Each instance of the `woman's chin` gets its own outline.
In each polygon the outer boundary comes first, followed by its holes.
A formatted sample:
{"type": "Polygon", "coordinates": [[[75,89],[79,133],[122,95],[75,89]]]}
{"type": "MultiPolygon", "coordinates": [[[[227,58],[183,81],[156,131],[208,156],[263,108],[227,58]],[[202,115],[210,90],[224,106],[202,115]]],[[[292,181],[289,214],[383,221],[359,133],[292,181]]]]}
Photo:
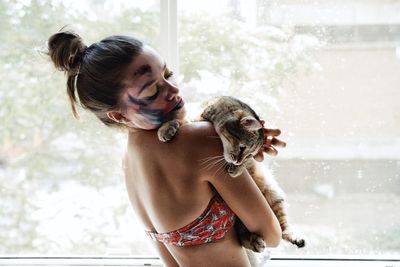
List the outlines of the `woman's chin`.
{"type": "Polygon", "coordinates": [[[183,120],[186,116],[186,109],[184,105],[178,112],[176,116],[176,119],[181,120],[183,120]]]}
{"type": "Polygon", "coordinates": [[[159,128],[164,123],[175,119],[180,121],[184,121],[186,116],[186,110],[184,106],[182,108],[178,110],[171,114],[170,115],[163,123],[149,123],[137,123],[130,127],[144,130],[155,130],[159,128]]]}
{"type": "Polygon", "coordinates": [[[135,123],[137,124],[131,123],[133,124],[129,125],[128,126],[133,129],[144,130],[154,130],[159,128],[162,124],[158,124],[144,123],[135,123]]]}

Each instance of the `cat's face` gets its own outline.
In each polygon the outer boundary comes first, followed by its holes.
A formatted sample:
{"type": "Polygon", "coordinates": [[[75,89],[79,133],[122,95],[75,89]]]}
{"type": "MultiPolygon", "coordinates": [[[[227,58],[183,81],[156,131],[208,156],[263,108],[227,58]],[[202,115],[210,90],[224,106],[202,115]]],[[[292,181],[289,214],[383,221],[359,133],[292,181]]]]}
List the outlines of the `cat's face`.
{"type": "Polygon", "coordinates": [[[252,116],[238,116],[235,114],[231,118],[226,120],[223,124],[219,125],[216,129],[222,141],[224,150],[224,157],[228,165],[228,172],[232,177],[236,177],[242,172],[245,167],[245,163],[259,151],[263,144],[263,135],[262,124],[252,116]]]}

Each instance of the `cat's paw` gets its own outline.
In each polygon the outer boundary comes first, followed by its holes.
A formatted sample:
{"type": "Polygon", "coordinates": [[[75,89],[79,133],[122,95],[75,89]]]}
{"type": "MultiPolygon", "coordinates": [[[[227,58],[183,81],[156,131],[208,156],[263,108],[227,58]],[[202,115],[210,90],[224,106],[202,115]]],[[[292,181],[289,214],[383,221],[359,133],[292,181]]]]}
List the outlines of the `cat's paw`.
{"type": "Polygon", "coordinates": [[[259,236],[259,235],[252,233],[246,239],[242,240],[241,241],[242,246],[255,252],[261,252],[266,248],[266,244],[262,237],[259,236]]]}
{"type": "Polygon", "coordinates": [[[157,130],[158,139],[163,142],[167,142],[171,140],[175,135],[180,125],[178,121],[177,120],[173,120],[165,123],[157,130]]]}
{"type": "Polygon", "coordinates": [[[293,232],[289,231],[284,231],[282,234],[282,238],[295,245],[299,248],[301,248],[305,246],[306,244],[306,242],[304,238],[294,234],[293,232]]]}

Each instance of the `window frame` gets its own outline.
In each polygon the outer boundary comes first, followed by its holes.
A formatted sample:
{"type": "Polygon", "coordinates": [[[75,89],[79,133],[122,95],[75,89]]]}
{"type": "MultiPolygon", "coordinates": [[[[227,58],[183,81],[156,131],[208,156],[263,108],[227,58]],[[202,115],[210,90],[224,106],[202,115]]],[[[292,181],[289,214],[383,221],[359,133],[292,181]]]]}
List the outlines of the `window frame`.
{"type": "Polygon", "coordinates": [[[178,61],[179,57],[178,52],[178,15],[177,0],[160,0],[160,54],[165,60],[169,66],[169,68],[173,70],[176,76],[179,77],[179,66],[178,61]]]}
{"type": "MultiPolygon", "coordinates": [[[[143,256],[139,257],[129,256],[75,256],[67,257],[45,256],[0,256],[0,266],[78,266],[82,267],[97,266],[163,266],[160,258],[153,256],[143,256]]],[[[350,266],[348,267],[360,266],[367,267],[371,266],[378,267],[400,267],[400,259],[393,256],[361,256],[357,255],[353,256],[315,256],[311,255],[307,256],[297,256],[277,255],[268,260],[268,266],[273,267],[290,267],[294,266],[315,267],[350,266]]]]}

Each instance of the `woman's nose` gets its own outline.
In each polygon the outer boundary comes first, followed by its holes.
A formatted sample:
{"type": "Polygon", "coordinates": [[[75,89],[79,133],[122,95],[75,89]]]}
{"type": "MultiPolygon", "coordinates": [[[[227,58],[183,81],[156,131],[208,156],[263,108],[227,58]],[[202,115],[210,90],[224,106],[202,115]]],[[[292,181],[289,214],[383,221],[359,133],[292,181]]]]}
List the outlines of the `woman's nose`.
{"type": "Polygon", "coordinates": [[[179,90],[175,85],[168,83],[166,83],[167,95],[167,99],[168,101],[172,101],[176,98],[178,97],[179,90]]]}

